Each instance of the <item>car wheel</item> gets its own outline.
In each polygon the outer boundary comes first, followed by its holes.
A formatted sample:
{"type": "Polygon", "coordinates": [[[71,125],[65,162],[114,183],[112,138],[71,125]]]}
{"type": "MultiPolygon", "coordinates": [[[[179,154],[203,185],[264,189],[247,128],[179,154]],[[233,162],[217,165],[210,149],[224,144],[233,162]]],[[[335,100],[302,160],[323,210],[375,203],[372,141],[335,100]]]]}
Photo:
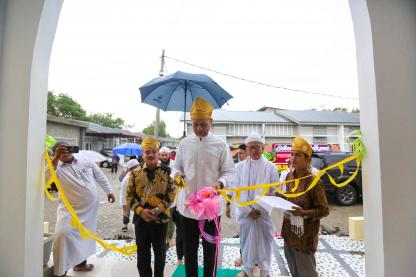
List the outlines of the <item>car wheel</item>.
{"type": "Polygon", "coordinates": [[[336,199],[339,204],[345,206],[350,206],[356,203],[358,198],[356,189],[351,185],[349,184],[345,186],[336,190],[336,199]]]}
{"type": "Polygon", "coordinates": [[[104,168],[109,168],[110,167],[110,163],[107,161],[103,161],[105,162],[102,162],[101,166],[104,168]]]}

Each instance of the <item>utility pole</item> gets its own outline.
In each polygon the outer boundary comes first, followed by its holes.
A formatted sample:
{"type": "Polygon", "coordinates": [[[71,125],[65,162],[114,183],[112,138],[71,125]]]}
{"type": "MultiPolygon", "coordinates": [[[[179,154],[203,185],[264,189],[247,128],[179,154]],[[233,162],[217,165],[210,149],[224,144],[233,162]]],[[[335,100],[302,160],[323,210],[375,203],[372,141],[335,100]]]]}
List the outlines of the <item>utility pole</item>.
{"type": "MultiPolygon", "coordinates": [[[[154,138],[155,136],[156,140],[159,135],[160,116],[160,110],[158,107],[156,111],[156,116],[154,132],[154,138]]],[[[163,48],[162,52],[161,61],[161,65],[160,69],[159,74],[160,77],[164,76],[164,72],[165,58],[165,51],[163,48]]]]}

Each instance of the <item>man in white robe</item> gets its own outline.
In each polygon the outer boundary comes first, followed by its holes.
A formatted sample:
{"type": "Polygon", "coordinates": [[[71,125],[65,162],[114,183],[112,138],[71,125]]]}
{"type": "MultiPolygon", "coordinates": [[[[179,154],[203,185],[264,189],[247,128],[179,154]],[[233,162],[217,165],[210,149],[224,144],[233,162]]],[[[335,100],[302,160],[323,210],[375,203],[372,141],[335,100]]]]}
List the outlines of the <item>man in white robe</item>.
{"type": "MultiPolygon", "coordinates": [[[[239,275],[253,277],[253,268],[257,265],[260,269],[260,276],[264,277],[269,275],[273,245],[274,241],[273,239],[274,225],[268,211],[259,205],[255,204],[250,206],[240,207],[236,207],[236,216],[240,231],[240,240],[244,267],[244,271],[239,275]]],[[[253,186],[259,184],[267,184],[279,181],[279,175],[275,166],[262,155],[264,142],[260,135],[256,134],[252,134],[246,140],[247,149],[249,157],[236,165],[236,171],[235,176],[232,182],[232,187],[238,187],[253,186]]],[[[262,193],[263,189],[256,189],[258,190],[242,191],[240,195],[240,202],[246,202],[255,199],[258,195],[262,193]]]]}
{"type": "MultiPolygon", "coordinates": [[[[177,176],[179,175],[183,177],[188,185],[177,194],[177,210],[181,216],[182,228],[182,236],[184,240],[185,267],[186,277],[198,277],[198,252],[200,233],[198,225],[198,221],[184,205],[189,194],[207,186],[211,186],[216,190],[229,185],[234,174],[234,164],[228,147],[225,141],[209,132],[212,122],[212,114],[213,106],[203,99],[198,97],[193,103],[190,111],[194,133],[182,140],[179,144],[173,168],[172,174],[177,176]]],[[[215,245],[202,238],[202,243],[204,255],[204,276],[212,276],[216,274],[215,267],[217,254],[215,245]]],[[[214,221],[205,220],[205,224],[204,231],[211,235],[216,235],[216,231],[214,221]]]]}
{"type": "MultiPolygon", "coordinates": [[[[110,183],[104,174],[98,166],[90,160],[80,157],[75,158],[68,150],[66,142],[57,142],[54,148],[54,156],[51,160],[65,195],[77,214],[81,222],[86,228],[95,233],[96,229],[99,203],[99,196],[97,188],[97,182],[107,195],[109,202],[114,202],[115,198],[110,183]]],[[[56,238],[54,242],[53,252],[54,264],[54,276],[66,276],[66,272],[73,266],[75,271],[92,271],[93,265],[86,262],[87,258],[91,255],[95,253],[96,242],[91,238],[83,239],[78,230],[72,228],[70,222],[71,216],[61,200],[57,210],[57,220],[55,228],[55,232],[56,238]]]]}

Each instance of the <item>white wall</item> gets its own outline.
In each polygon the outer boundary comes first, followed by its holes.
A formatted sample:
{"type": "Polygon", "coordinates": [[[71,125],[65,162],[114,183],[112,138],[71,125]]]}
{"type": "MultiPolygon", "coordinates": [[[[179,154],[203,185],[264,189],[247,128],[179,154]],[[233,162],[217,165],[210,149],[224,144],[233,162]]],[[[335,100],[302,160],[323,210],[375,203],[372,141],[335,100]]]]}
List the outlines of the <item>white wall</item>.
{"type": "Polygon", "coordinates": [[[366,258],[366,276],[415,276],[416,228],[415,196],[416,192],[415,178],[416,160],[416,108],[416,1],[412,0],[349,0],[354,24],[356,42],[360,98],[360,111],[361,127],[368,152],[363,164],[363,180],[366,258]]]}
{"type": "Polygon", "coordinates": [[[50,53],[62,2],[58,0],[40,0],[34,1],[12,0],[0,1],[0,132],[0,219],[1,225],[0,246],[0,276],[42,276],[43,226],[43,197],[42,162],[44,148],[46,123],[47,82],[50,53]]]}

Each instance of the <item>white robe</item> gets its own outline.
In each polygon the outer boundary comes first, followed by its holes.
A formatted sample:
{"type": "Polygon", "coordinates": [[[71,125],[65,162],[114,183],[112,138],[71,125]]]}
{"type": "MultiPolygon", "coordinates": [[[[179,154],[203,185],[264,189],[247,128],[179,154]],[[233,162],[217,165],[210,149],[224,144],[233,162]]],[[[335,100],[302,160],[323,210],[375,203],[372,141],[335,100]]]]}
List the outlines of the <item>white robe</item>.
{"type": "Polygon", "coordinates": [[[127,190],[130,177],[130,172],[127,172],[127,173],[123,179],[121,183],[120,200],[120,204],[122,207],[126,205],[126,202],[127,190]]]}
{"type": "Polygon", "coordinates": [[[225,187],[229,186],[235,171],[233,161],[228,146],[224,140],[217,136],[210,133],[205,137],[200,138],[195,135],[191,135],[182,140],[179,144],[174,164],[172,166],[172,171],[171,176],[174,176],[177,171],[185,174],[185,180],[189,185],[178,192],[176,200],[177,209],[181,215],[190,218],[195,218],[184,206],[186,199],[190,193],[197,191],[206,186],[211,186],[217,181],[221,181],[225,187]]]}
{"type": "MultiPolygon", "coordinates": [[[[262,271],[270,271],[271,260],[273,245],[273,237],[274,225],[268,211],[258,205],[256,204],[246,207],[236,207],[237,222],[240,229],[240,239],[244,266],[251,269],[257,264],[262,271]],[[251,219],[248,215],[252,208],[261,210],[261,216],[257,219],[251,219]]],[[[239,187],[250,186],[258,184],[266,184],[279,181],[279,175],[276,167],[262,156],[259,160],[253,160],[249,157],[236,165],[236,173],[232,183],[233,187],[239,187]]],[[[256,189],[258,190],[240,192],[240,202],[245,202],[256,198],[264,189],[256,189]]]]}
{"type": "MultiPolygon", "coordinates": [[[[57,175],[64,192],[79,218],[82,224],[91,231],[95,233],[96,229],[99,203],[99,196],[96,183],[98,183],[107,194],[112,192],[111,186],[107,178],[98,166],[92,162],[86,159],[78,157],[70,164],[65,164],[60,162],[56,170],[57,175]]],[[[96,242],[91,238],[84,240],[77,229],[73,229],[70,224],[71,217],[63,203],[60,201],[57,212],[57,220],[55,228],[55,233],[56,237],[53,248],[54,270],[54,275],[63,275],[69,269],[85,260],[91,255],[95,253],[96,242]]]]}

